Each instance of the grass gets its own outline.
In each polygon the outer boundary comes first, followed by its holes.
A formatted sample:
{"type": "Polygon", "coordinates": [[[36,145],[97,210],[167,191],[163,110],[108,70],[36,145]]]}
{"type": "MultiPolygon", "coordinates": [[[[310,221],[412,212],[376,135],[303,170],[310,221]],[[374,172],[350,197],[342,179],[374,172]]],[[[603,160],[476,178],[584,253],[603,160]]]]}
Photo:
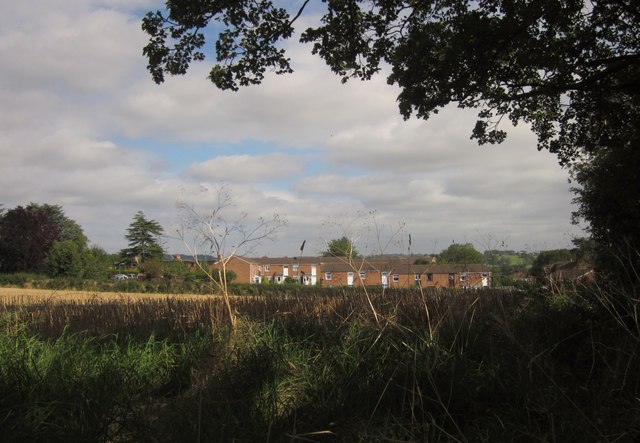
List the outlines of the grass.
{"type": "Polygon", "coordinates": [[[365,295],[357,291],[332,291],[311,294],[235,297],[230,301],[239,320],[235,330],[229,329],[223,300],[213,297],[153,297],[89,296],[31,297],[16,295],[0,297],[0,427],[8,441],[290,442],[295,441],[393,442],[404,441],[633,441],[640,436],[640,359],[637,352],[640,342],[632,297],[628,303],[603,303],[607,292],[573,291],[561,294],[496,291],[390,291],[368,294],[379,318],[374,318],[365,295]]]}

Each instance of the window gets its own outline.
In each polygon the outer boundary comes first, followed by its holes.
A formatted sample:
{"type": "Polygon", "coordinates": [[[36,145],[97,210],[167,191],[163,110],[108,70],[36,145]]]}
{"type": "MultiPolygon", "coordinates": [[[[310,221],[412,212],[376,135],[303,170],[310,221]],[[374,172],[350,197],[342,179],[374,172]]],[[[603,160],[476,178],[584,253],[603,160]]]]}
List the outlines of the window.
{"type": "Polygon", "coordinates": [[[433,275],[432,273],[428,273],[427,276],[427,281],[433,281],[433,275]]]}
{"type": "Polygon", "coordinates": [[[294,264],[293,267],[293,272],[298,272],[299,270],[299,264],[294,264]]]}
{"type": "Polygon", "coordinates": [[[421,274],[416,273],[415,275],[415,279],[416,281],[420,281],[421,279],[421,274]]]}
{"type": "Polygon", "coordinates": [[[455,279],[455,274],[451,273],[447,275],[449,276],[448,277],[449,281],[454,281],[455,279]]]}
{"type": "Polygon", "coordinates": [[[399,274],[393,274],[393,281],[395,282],[399,282],[399,274]]]}
{"type": "Polygon", "coordinates": [[[325,280],[332,280],[332,273],[330,272],[325,272],[325,280]]]}
{"type": "Polygon", "coordinates": [[[460,276],[460,281],[466,281],[467,277],[467,274],[465,273],[461,273],[460,276]]]}
{"type": "Polygon", "coordinates": [[[359,277],[361,280],[365,280],[366,276],[366,273],[365,272],[361,272],[359,273],[359,277]]]}
{"type": "Polygon", "coordinates": [[[288,269],[288,265],[283,265],[283,269],[288,269]]]}
{"type": "Polygon", "coordinates": [[[265,272],[268,272],[270,269],[270,265],[264,265],[265,272]]]}

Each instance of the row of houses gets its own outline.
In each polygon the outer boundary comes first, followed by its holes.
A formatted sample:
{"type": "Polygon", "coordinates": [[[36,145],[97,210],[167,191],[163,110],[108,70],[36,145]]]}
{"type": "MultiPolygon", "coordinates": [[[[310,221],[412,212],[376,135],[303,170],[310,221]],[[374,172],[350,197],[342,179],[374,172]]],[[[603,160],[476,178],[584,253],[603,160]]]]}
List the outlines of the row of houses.
{"type": "MultiPolygon", "coordinates": [[[[289,281],[296,281],[303,285],[344,286],[378,286],[398,288],[405,288],[418,286],[425,287],[454,288],[482,288],[491,286],[491,272],[488,266],[476,264],[437,264],[433,257],[423,257],[417,265],[414,257],[362,258],[349,259],[344,257],[307,257],[251,258],[239,256],[233,256],[223,260],[213,261],[208,265],[212,268],[223,268],[236,274],[236,282],[258,284],[268,281],[279,284],[289,281]]],[[[176,255],[171,258],[188,263],[194,263],[193,257],[176,255]]]]}

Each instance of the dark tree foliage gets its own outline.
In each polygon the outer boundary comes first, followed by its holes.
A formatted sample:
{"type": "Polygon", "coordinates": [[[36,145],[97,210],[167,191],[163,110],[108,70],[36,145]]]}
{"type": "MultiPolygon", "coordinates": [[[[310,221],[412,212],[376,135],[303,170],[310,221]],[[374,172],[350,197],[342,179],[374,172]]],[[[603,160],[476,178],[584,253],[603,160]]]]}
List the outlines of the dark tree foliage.
{"type": "MultiPolygon", "coordinates": [[[[627,222],[638,225],[637,177],[630,170],[635,163],[622,161],[626,155],[637,159],[640,118],[640,2],[633,0],[424,0],[326,0],[319,24],[302,32],[300,41],[313,44],[313,49],[344,82],[351,78],[368,79],[386,65],[390,67],[388,82],[400,87],[398,101],[401,115],[426,118],[452,103],[462,108],[478,108],[478,120],[471,134],[480,144],[502,142],[507,135],[499,124],[504,119],[529,125],[538,137],[538,148],[551,150],[575,177],[579,208],[575,216],[585,218],[601,252],[607,248],[616,255],[616,264],[608,266],[631,274],[639,270],[640,233],[625,228],[624,216],[634,216],[627,222]],[[605,211],[608,194],[626,184],[632,187],[615,198],[627,200],[609,207],[613,210],[632,207],[618,214],[605,211]]],[[[184,74],[192,61],[206,59],[203,50],[207,36],[215,39],[215,63],[209,77],[218,88],[236,90],[241,86],[260,83],[267,69],[283,74],[292,70],[280,43],[293,35],[293,24],[310,2],[301,0],[299,9],[288,11],[268,1],[167,0],[165,12],[151,12],[143,19],[143,28],[150,36],[149,44],[144,49],[154,81],[161,83],[165,74],[184,74]]]]}
{"type": "Polygon", "coordinates": [[[163,229],[161,225],[154,220],[147,220],[142,211],[138,211],[129,227],[125,236],[129,243],[129,247],[121,251],[120,256],[129,263],[142,263],[148,259],[161,260],[163,255],[163,250],[160,244],[159,239],[163,233],[163,229]]]}
{"type": "Polygon", "coordinates": [[[575,254],[571,250],[565,249],[553,250],[541,251],[538,255],[530,269],[530,274],[538,278],[542,278],[546,276],[548,267],[555,263],[573,261],[575,258],[575,254]]]}
{"type": "MultiPolygon", "coordinates": [[[[640,279],[640,192],[640,141],[637,137],[634,141],[621,141],[616,149],[602,150],[593,155],[593,161],[582,163],[577,169],[577,182],[583,185],[575,190],[577,196],[575,200],[580,207],[574,216],[590,221],[589,231],[595,244],[591,245],[596,267],[606,275],[614,276],[626,286],[637,286],[640,279]]],[[[640,115],[635,114],[635,118],[640,120],[640,115]]]]}
{"type": "Polygon", "coordinates": [[[61,205],[42,204],[30,203],[27,207],[28,210],[42,211],[48,214],[56,223],[60,229],[60,236],[59,241],[73,241],[81,250],[86,248],[88,244],[88,240],[79,224],[66,216],[61,205]]]}
{"type": "Polygon", "coordinates": [[[191,0],[168,0],[166,4],[167,12],[166,16],[160,11],[147,13],[143,21],[143,30],[151,36],[148,44],[143,51],[149,60],[148,68],[157,84],[163,82],[165,72],[172,75],[185,74],[192,61],[204,60],[205,56],[201,50],[205,43],[205,31],[212,21],[218,23],[223,29],[218,35],[215,43],[216,63],[210,72],[209,78],[218,88],[236,90],[240,87],[261,82],[267,69],[274,69],[277,74],[292,72],[284,51],[276,45],[279,40],[289,38],[293,32],[292,22],[286,9],[276,7],[270,0],[235,0],[231,1],[191,0]]]}
{"type": "Polygon", "coordinates": [[[0,264],[4,272],[20,272],[41,271],[45,257],[56,241],[60,239],[62,229],[50,212],[39,209],[35,204],[25,207],[19,206],[4,213],[0,219],[0,264]]]}

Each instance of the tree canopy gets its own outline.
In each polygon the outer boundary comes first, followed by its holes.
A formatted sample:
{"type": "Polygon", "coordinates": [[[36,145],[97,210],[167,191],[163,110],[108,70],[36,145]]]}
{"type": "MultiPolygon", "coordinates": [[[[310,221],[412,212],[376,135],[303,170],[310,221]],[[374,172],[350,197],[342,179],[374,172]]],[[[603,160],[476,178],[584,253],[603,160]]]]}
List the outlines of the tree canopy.
{"type": "Polygon", "coordinates": [[[138,211],[135,215],[129,227],[125,236],[128,241],[128,248],[122,250],[120,254],[122,259],[130,263],[141,263],[148,259],[152,259],[161,260],[163,255],[163,249],[160,243],[160,238],[164,232],[162,227],[156,220],[148,220],[142,211],[138,211]]]}
{"type": "MultiPolygon", "coordinates": [[[[417,2],[408,0],[331,0],[323,3],[325,8],[318,24],[301,32],[299,41],[312,44],[312,48],[344,82],[351,78],[368,79],[389,65],[388,83],[399,86],[399,112],[405,117],[427,118],[449,104],[478,109],[478,120],[470,132],[479,143],[500,143],[507,135],[501,121],[528,124],[538,138],[538,149],[547,149],[557,155],[561,165],[569,168],[576,183],[577,218],[584,218],[601,250],[620,251],[615,263],[628,271],[640,268],[640,234],[622,222],[622,216],[633,216],[630,225],[637,225],[640,203],[637,198],[640,182],[625,158],[637,159],[640,148],[640,3],[632,0],[480,0],[429,0],[417,2]],[[626,185],[630,188],[616,199],[616,204],[609,204],[610,192],[626,185]]],[[[182,1],[166,0],[166,11],[148,12],[141,25],[151,38],[143,51],[148,59],[148,68],[157,84],[164,81],[164,75],[185,74],[191,62],[205,60],[203,49],[208,38],[215,38],[215,60],[208,78],[219,88],[231,90],[261,82],[267,69],[283,74],[293,71],[281,42],[295,34],[293,25],[310,3],[306,0],[295,11],[276,6],[271,0],[222,2],[206,0],[182,1]]]]}
{"type": "Polygon", "coordinates": [[[337,239],[330,240],[327,244],[327,249],[321,253],[326,257],[341,257],[354,258],[360,255],[359,254],[352,241],[345,236],[337,239]]]}
{"type": "Polygon", "coordinates": [[[0,266],[4,272],[19,272],[42,271],[45,259],[57,242],[69,241],[73,243],[77,249],[86,248],[87,239],[79,225],[65,215],[62,207],[58,205],[40,204],[32,203],[25,207],[19,206],[0,214],[0,266]]]}
{"type": "Polygon", "coordinates": [[[462,244],[458,244],[454,243],[444,250],[438,255],[438,262],[444,264],[484,264],[484,254],[476,250],[474,246],[470,243],[462,244]]]}
{"type": "Polygon", "coordinates": [[[76,242],[69,240],[63,241],[55,241],[44,260],[44,269],[49,276],[54,277],[72,277],[77,278],[83,276],[84,266],[83,252],[76,242]]]}
{"type": "Polygon", "coordinates": [[[60,229],[60,236],[59,241],[72,241],[81,249],[87,248],[88,240],[81,226],[76,222],[66,216],[61,205],[41,204],[31,203],[26,208],[45,212],[53,219],[60,229]]]}

